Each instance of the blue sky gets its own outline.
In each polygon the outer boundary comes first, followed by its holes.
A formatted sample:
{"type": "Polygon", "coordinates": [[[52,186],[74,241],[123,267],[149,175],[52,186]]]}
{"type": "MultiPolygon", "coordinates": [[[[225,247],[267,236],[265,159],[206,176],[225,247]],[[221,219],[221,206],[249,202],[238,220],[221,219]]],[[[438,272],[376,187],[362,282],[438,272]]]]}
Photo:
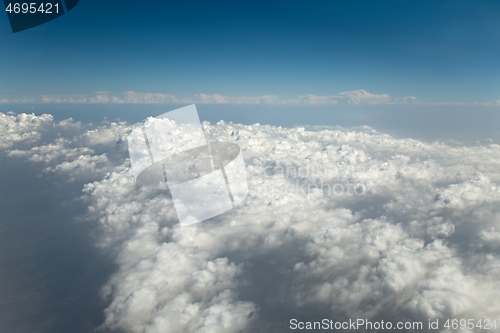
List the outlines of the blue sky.
{"type": "Polygon", "coordinates": [[[6,14],[0,15],[0,42],[2,46],[0,72],[0,98],[5,102],[29,97],[37,101],[42,95],[63,96],[58,101],[65,101],[66,96],[91,96],[99,95],[118,96],[126,91],[172,95],[184,101],[201,94],[227,96],[223,101],[238,101],[229,97],[277,95],[282,102],[298,102],[297,96],[329,96],[332,101],[347,100],[340,93],[361,90],[374,95],[376,100],[401,102],[405,96],[414,96],[421,103],[494,103],[500,99],[500,1],[485,1],[253,1],[249,2],[231,1],[97,1],[81,0],[77,7],[62,17],[41,26],[15,34],[11,33],[6,14]]]}

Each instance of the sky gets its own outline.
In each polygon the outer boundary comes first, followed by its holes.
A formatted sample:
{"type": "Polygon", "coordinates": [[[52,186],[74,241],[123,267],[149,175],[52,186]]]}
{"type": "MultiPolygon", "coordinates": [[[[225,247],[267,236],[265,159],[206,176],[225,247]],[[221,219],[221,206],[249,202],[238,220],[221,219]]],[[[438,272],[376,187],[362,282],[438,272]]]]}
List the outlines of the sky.
{"type": "Polygon", "coordinates": [[[246,103],[283,103],[287,104],[346,103],[395,104],[416,103],[483,103],[489,105],[499,104],[500,6],[499,1],[318,1],[212,1],[148,1],[81,1],[72,11],[46,24],[14,34],[10,31],[7,15],[0,15],[0,42],[2,46],[0,70],[0,99],[3,103],[22,102],[108,102],[113,100],[123,103],[149,102],[246,103]]]}

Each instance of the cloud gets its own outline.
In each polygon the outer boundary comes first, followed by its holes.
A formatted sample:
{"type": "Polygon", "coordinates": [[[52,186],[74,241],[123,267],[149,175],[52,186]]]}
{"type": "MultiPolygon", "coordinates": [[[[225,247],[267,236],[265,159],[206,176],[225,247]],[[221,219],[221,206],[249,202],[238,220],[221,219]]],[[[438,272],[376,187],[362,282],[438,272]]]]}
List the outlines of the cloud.
{"type": "Polygon", "coordinates": [[[152,104],[173,103],[179,103],[175,96],[169,94],[151,93],[146,93],[130,91],[126,91],[118,95],[113,95],[108,91],[99,91],[89,95],[42,95],[40,102],[43,103],[89,103],[93,104],[96,103],[105,104],[109,103],[124,104],[129,104],[148,103],[152,104]]]}
{"type": "Polygon", "coordinates": [[[1,98],[0,100],[0,104],[17,103],[15,104],[21,103],[19,104],[26,103],[34,103],[38,101],[33,100],[35,99],[25,97],[27,98],[18,98],[14,99],[6,98],[1,98]]]}
{"type": "MultiPolygon", "coordinates": [[[[291,317],[302,320],[363,318],[390,321],[417,320],[426,323],[429,318],[496,318],[500,313],[500,248],[499,244],[500,212],[500,146],[493,144],[471,146],[395,138],[368,128],[307,130],[299,127],[294,128],[205,122],[203,126],[208,141],[236,142],[242,149],[248,173],[249,195],[245,201],[227,213],[190,227],[179,227],[172,200],[168,192],[141,189],[135,186],[123,141],[132,126],[125,123],[113,123],[94,128],[72,122],[56,123],[51,116],[0,115],[0,126],[10,129],[2,147],[13,158],[24,158],[56,177],[84,182],[82,198],[88,206],[87,220],[99,222],[98,247],[114,258],[118,268],[101,291],[109,303],[105,313],[105,327],[132,332],[159,332],[164,331],[213,332],[276,331],[286,328],[291,317]],[[61,136],[47,136],[55,128],[61,128],[61,136]]],[[[345,101],[364,103],[383,100],[387,97],[358,92],[341,95],[345,101]]]]}
{"type": "Polygon", "coordinates": [[[281,98],[277,95],[247,96],[226,96],[218,94],[206,94],[202,93],[192,97],[182,98],[170,94],[150,93],[144,93],[131,91],[127,91],[116,96],[111,95],[110,92],[96,92],[90,96],[64,95],[43,95],[41,99],[41,103],[116,103],[121,104],[126,103],[130,104],[143,103],[157,104],[180,103],[221,104],[340,104],[383,104],[406,103],[410,101],[416,101],[415,97],[406,97],[400,100],[391,98],[388,94],[374,94],[363,90],[343,92],[336,95],[322,96],[309,94],[292,98],[281,98]]]}
{"type": "Polygon", "coordinates": [[[224,96],[216,94],[211,95],[203,94],[199,94],[193,99],[188,101],[193,103],[210,104],[285,104],[289,102],[282,100],[281,101],[277,95],[266,95],[253,97],[249,96],[224,96]]]}
{"type": "Polygon", "coordinates": [[[108,103],[112,101],[111,97],[109,92],[101,91],[96,92],[89,96],[85,95],[56,95],[50,94],[46,95],[42,95],[40,101],[42,103],[92,103],[90,104],[97,103],[108,103]]]}
{"type": "Polygon", "coordinates": [[[386,94],[376,94],[370,93],[364,90],[358,90],[354,91],[343,92],[339,93],[337,98],[341,100],[346,100],[348,104],[388,104],[391,100],[390,96],[386,94]]]}
{"type": "MultiPolygon", "coordinates": [[[[299,96],[296,98],[281,98],[277,95],[249,96],[226,96],[218,94],[206,94],[202,93],[189,98],[181,98],[170,94],[150,93],[144,93],[131,91],[127,91],[116,96],[111,95],[109,92],[97,92],[90,96],[64,95],[43,95],[41,99],[41,103],[133,103],[146,103],[157,104],[180,103],[219,104],[337,104],[341,103],[350,104],[388,104],[399,103],[400,100],[391,98],[386,94],[373,94],[360,89],[355,91],[343,92],[336,95],[323,96],[310,94],[299,96]]],[[[401,102],[416,101],[415,97],[410,96],[402,99],[401,102]]]]}
{"type": "Polygon", "coordinates": [[[52,116],[47,114],[40,116],[31,115],[27,114],[23,114],[16,116],[12,113],[5,114],[0,112],[0,121],[2,125],[2,135],[0,138],[0,148],[5,149],[11,148],[15,145],[28,144],[33,144],[39,142],[41,139],[43,134],[49,132],[55,125],[52,116]]]}
{"type": "Polygon", "coordinates": [[[339,103],[338,99],[335,98],[335,96],[322,96],[307,94],[309,95],[301,96],[299,98],[299,103],[302,104],[318,104],[322,105],[327,104],[337,104],[339,103]]]}
{"type": "Polygon", "coordinates": [[[117,97],[113,97],[112,100],[113,103],[148,103],[157,104],[168,103],[180,103],[175,96],[170,94],[150,93],[143,93],[131,91],[126,91],[117,97]]]}
{"type": "Polygon", "coordinates": [[[108,91],[98,91],[88,95],[72,95],[50,94],[43,95],[39,98],[21,98],[17,99],[1,98],[0,103],[73,103],[108,104],[112,103],[119,104],[191,104],[195,103],[200,104],[259,104],[278,105],[282,104],[293,105],[299,104],[316,105],[380,105],[403,104],[436,105],[492,106],[500,105],[500,100],[489,102],[458,102],[454,101],[448,102],[427,102],[418,100],[416,96],[393,97],[387,94],[383,94],[372,93],[362,89],[357,90],[341,92],[337,94],[327,95],[320,95],[308,94],[291,97],[281,97],[277,95],[245,96],[233,96],[217,94],[208,94],[202,93],[191,96],[178,96],[173,94],[144,92],[138,92],[130,90],[115,95],[108,91]]]}
{"type": "Polygon", "coordinates": [[[417,98],[413,96],[408,96],[401,98],[393,98],[386,94],[376,94],[368,92],[364,90],[356,90],[354,91],[348,91],[333,95],[323,95],[325,96],[307,94],[309,95],[299,96],[299,99],[292,100],[288,100],[288,104],[306,104],[333,105],[337,104],[344,105],[356,105],[365,104],[372,105],[381,104],[385,105],[390,104],[414,104],[418,103],[417,98]]]}
{"type": "MultiPolygon", "coordinates": [[[[109,92],[104,91],[102,92],[96,92],[89,96],[81,95],[43,95],[40,102],[45,103],[101,103],[105,104],[109,103],[124,104],[171,104],[182,103],[186,104],[190,103],[207,104],[275,104],[286,103],[288,102],[279,100],[277,95],[251,96],[225,96],[217,94],[206,94],[202,93],[194,96],[184,98],[169,94],[127,91],[117,95],[113,95],[109,92]]],[[[7,103],[7,98],[4,102],[7,103]]]]}
{"type": "Polygon", "coordinates": [[[0,141],[0,148],[6,151],[9,157],[23,158],[42,167],[42,174],[56,173],[60,175],[64,174],[67,181],[86,180],[94,179],[98,175],[103,176],[111,170],[115,164],[109,157],[113,157],[113,154],[125,154],[123,142],[125,123],[113,123],[96,128],[90,129],[88,125],[84,125],[71,119],[56,122],[51,115],[45,114],[38,116],[31,114],[23,114],[17,115],[0,113],[0,119],[6,135],[0,141]]]}
{"type": "Polygon", "coordinates": [[[197,96],[200,103],[207,104],[225,104],[229,103],[226,97],[216,94],[210,95],[204,94],[202,93],[197,96]]]}

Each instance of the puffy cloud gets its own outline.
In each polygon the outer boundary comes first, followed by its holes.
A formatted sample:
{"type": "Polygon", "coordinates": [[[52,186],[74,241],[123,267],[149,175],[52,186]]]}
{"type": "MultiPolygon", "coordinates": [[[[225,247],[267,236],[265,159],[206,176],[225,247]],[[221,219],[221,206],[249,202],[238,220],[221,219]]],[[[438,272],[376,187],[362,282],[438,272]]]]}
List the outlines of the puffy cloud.
{"type": "MultiPolygon", "coordinates": [[[[494,274],[486,272],[471,274],[470,270],[479,267],[486,256],[490,256],[489,266],[498,261],[497,253],[475,248],[474,261],[467,261],[462,251],[476,243],[481,229],[494,225],[495,206],[499,199],[494,193],[500,175],[495,167],[500,153],[495,145],[471,147],[461,146],[451,147],[441,143],[426,143],[409,139],[395,139],[383,134],[340,130],[308,131],[301,128],[289,129],[257,125],[247,126],[221,123],[204,125],[209,140],[235,141],[244,148],[251,191],[247,200],[233,211],[191,228],[177,228],[171,201],[167,196],[146,199],[147,193],[133,189],[128,169],[115,175],[114,186],[97,182],[93,185],[120,193],[118,202],[111,193],[99,195],[91,193],[100,204],[103,197],[110,202],[93,210],[104,220],[112,235],[120,235],[126,244],[136,238],[125,236],[130,228],[139,230],[152,222],[140,221],[147,216],[163,216],[156,219],[160,224],[152,229],[159,244],[174,243],[186,250],[194,247],[208,254],[207,261],[224,256],[251,267],[261,264],[262,255],[275,259],[274,270],[289,272],[277,282],[274,297],[278,304],[294,304],[296,311],[319,304],[326,305],[331,317],[367,317],[388,316],[392,319],[422,320],[464,315],[491,316],[499,309],[496,299],[499,295],[487,291],[496,283],[494,274]],[[338,196],[318,188],[321,182],[332,185],[362,184],[366,189],[366,195],[360,196],[338,191],[338,196]],[[493,309],[478,306],[482,296],[494,304],[493,309]],[[125,180],[130,191],[124,197],[124,187],[116,182],[125,180]],[[292,253],[282,252],[294,244],[292,253]],[[103,207],[115,207],[112,214],[103,207]],[[123,212],[117,212],[116,207],[124,207],[123,212]]],[[[264,301],[239,299],[239,302],[265,310],[264,301]]],[[[268,280],[258,275],[248,282],[257,290],[268,280]]],[[[233,278],[244,280],[246,271],[243,265],[242,274],[233,278]]],[[[243,288],[233,287],[236,295],[243,288]]],[[[126,273],[131,274],[136,270],[129,268],[126,273]]]]}
{"type": "Polygon", "coordinates": [[[92,180],[98,175],[103,176],[111,170],[117,164],[108,158],[115,154],[123,156],[126,152],[126,147],[123,143],[123,137],[128,128],[124,123],[113,123],[91,129],[87,126],[68,118],[57,123],[51,115],[45,114],[39,116],[24,113],[17,115],[0,113],[0,125],[5,133],[0,140],[0,148],[6,151],[7,155],[13,157],[22,157],[33,163],[43,165],[42,173],[51,173],[64,174],[68,181],[74,181],[78,179],[92,180]]]}
{"type": "MultiPolygon", "coordinates": [[[[394,138],[367,128],[311,130],[268,126],[219,123],[203,123],[207,141],[236,142],[242,149],[247,167],[249,190],[248,199],[227,213],[189,227],[180,227],[169,191],[147,190],[135,186],[123,141],[131,127],[123,123],[106,124],[96,129],[69,122],[65,126],[74,129],[46,143],[42,133],[59,125],[49,116],[23,116],[3,115],[1,126],[11,123],[8,143],[1,147],[13,156],[21,156],[61,177],[87,181],[82,198],[88,205],[88,219],[99,222],[98,245],[115,258],[118,269],[101,291],[108,300],[104,326],[129,332],[241,332],[248,330],[278,331],[292,318],[306,320],[320,316],[327,318],[362,318],[391,320],[418,320],[426,323],[428,318],[497,318],[500,312],[500,232],[500,169],[500,146],[493,144],[470,146],[394,138]],[[31,134],[21,140],[24,130],[31,134]]],[[[345,94],[345,100],[385,100],[367,93],[345,94]]]]}
{"type": "Polygon", "coordinates": [[[500,248],[500,232],[496,230],[495,231],[495,227],[492,227],[492,228],[480,231],[478,236],[481,242],[480,245],[483,246],[487,246],[496,249],[500,248]]]}
{"type": "Polygon", "coordinates": [[[19,145],[23,144],[26,145],[39,143],[43,136],[58,126],[54,123],[53,116],[46,114],[37,117],[33,114],[21,114],[17,116],[13,113],[0,113],[1,134],[0,141],[0,148],[5,149],[11,148],[15,145],[19,145]]]}
{"type": "Polygon", "coordinates": [[[250,302],[235,302],[232,290],[236,283],[235,277],[241,273],[241,269],[233,263],[229,263],[227,258],[211,259],[209,254],[193,248],[186,248],[174,243],[164,243],[159,246],[153,234],[143,236],[129,243],[119,257],[126,264],[110,281],[106,287],[114,289],[112,293],[113,300],[107,310],[106,325],[113,328],[126,328],[132,332],[162,332],[166,331],[213,332],[238,332],[245,328],[248,317],[256,310],[250,302]]]}

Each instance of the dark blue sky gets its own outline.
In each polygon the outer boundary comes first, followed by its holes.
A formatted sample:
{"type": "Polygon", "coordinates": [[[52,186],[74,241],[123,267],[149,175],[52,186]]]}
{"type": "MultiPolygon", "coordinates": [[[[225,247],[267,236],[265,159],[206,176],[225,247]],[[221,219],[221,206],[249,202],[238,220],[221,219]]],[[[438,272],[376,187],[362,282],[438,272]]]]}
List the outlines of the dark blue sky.
{"type": "Polygon", "coordinates": [[[46,94],[89,94],[96,91],[122,92],[128,90],[188,96],[201,93],[235,96],[253,96],[271,94],[290,96],[309,94],[330,95],[345,91],[363,89],[372,93],[401,97],[412,95],[424,102],[490,102],[500,99],[500,1],[404,1],[241,1],[101,1],[81,0],[77,7],[62,17],[41,26],[14,34],[10,30],[6,13],[0,16],[0,97],[9,99],[46,94]]]}

